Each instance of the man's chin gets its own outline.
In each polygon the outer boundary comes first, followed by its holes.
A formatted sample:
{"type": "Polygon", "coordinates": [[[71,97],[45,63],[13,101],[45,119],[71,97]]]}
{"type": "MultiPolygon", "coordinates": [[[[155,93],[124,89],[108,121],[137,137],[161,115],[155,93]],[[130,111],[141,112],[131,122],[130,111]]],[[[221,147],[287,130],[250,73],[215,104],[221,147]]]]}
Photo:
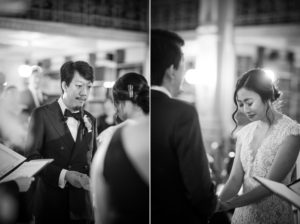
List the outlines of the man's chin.
{"type": "Polygon", "coordinates": [[[77,104],[77,106],[82,107],[85,105],[86,101],[79,101],[77,104]]]}
{"type": "Polygon", "coordinates": [[[76,111],[80,111],[83,106],[84,105],[80,106],[78,105],[72,108],[74,109],[72,110],[76,111]]]}

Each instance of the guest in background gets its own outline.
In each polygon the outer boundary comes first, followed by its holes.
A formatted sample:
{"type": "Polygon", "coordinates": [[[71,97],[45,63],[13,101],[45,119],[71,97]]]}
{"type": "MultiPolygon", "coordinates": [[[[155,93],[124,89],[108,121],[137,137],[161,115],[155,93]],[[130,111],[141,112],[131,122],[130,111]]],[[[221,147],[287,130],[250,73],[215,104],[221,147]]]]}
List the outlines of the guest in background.
{"type": "Polygon", "coordinates": [[[19,154],[24,154],[24,148],[27,130],[27,118],[24,118],[22,111],[22,105],[19,104],[19,92],[16,86],[12,85],[6,85],[0,97],[0,142],[11,148],[16,150],[19,154]]]}
{"type": "Polygon", "coordinates": [[[104,107],[104,114],[99,117],[98,116],[97,123],[97,133],[99,134],[104,130],[111,126],[115,125],[116,124],[115,119],[115,113],[116,113],[112,98],[110,97],[108,97],[105,101],[103,105],[104,107]]]}
{"type": "Polygon", "coordinates": [[[5,73],[0,72],[0,96],[3,91],[6,84],[6,78],[4,74],[5,73]]]}
{"type": "MultiPolygon", "coordinates": [[[[2,93],[0,97],[0,142],[15,151],[21,154],[24,154],[24,146],[27,133],[27,129],[21,117],[21,108],[18,101],[19,93],[17,87],[12,85],[5,85],[2,93]]],[[[5,182],[0,184],[0,223],[29,223],[32,219],[32,214],[28,205],[28,197],[33,196],[28,191],[30,185],[33,179],[28,177],[21,177],[23,178],[18,178],[13,181],[5,182]]],[[[0,164],[4,162],[0,159],[0,164]]]]}
{"type": "Polygon", "coordinates": [[[20,114],[22,110],[22,106],[19,103],[19,93],[20,95],[18,88],[14,85],[6,85],[1,95],[2,101],[5,104],[2,106],[6,107],[6,109],[7,111],[16,115],[18,115],[20,114]]]}
{"type": "Polygon", "coordinates": [[[28,114],[30,116],[33,110],[38,107],[42,105],[43,105],[44,97],[43,93],[41,89],[41,82],[43,75],[41,67],[37,66],[32,66],[32,70],[31,74],[29,78],[29,83],[28,88],[24,89],[26,90],[21,91],[20,97],[20,101],[23,106],[24,104],[24,112],[28,114]]]}

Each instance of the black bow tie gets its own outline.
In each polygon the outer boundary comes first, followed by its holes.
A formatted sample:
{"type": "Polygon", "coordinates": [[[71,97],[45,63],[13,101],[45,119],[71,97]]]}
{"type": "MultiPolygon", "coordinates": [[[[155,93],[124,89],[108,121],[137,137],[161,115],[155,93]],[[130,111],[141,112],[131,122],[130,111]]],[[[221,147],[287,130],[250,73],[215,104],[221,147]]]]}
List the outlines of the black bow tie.
{"type": "Polygon", "coordinates": [[[81,121],[82,117],[80,111],[75,113],[72,113],[70,110],[66,109],[64,113],[64,117],[68,118],[66,117],[72,117],[79,121],[81,121]]]}

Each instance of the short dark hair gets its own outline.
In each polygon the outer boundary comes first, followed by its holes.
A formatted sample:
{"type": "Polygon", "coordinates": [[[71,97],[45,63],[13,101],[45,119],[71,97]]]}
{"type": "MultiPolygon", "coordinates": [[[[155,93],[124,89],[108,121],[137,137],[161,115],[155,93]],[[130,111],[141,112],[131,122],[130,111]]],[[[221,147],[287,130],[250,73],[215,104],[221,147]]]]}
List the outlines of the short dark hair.
{"type": "Polygon", "coordinates": [[[64,80],[65,81],[67,86],[72,82],[74,75],[75,71],[77,71],[78,72],[80,76],[89,81],[93,82],[94,80],[93,68],[86,62],[84,61],[78,61],[72,62],[74,61],[68,61],[63,64],[60,70],[61,80],[61,84],[64,80]]]}
{"type": "Polygon", "coordinates": [[[121,101],[125,101],[128,100],[135,104],[136,104],[142,109],[144,113],[148,114],[149,112],[149,86],[145,77],[139,74],[131,72],[132,73],[127,73],[119,78],[116,82],[113,87],[113,99],[115,104],[119,104],[121,101]]]}
{"type": "Polygon", "coordinates": [[[165,30],[153,29],[151,32],[151,85],[158,85],[158,86],[162,85],[163,80],[166,70],[173,64],[176,70],[179,66],[182,57],[182,53],[181,48],[184,44],[184,40],[178,35],[176,33],[165,30]]]}
{"type": "MultiPolygon", "coordinates": [[[[262,102],[266,103],[268,101],[272,102],[272,103],[279,99],[281,95],[281,93],[277,88],[270,78],[268,78],[266,73],[263,69],[257,68],[248,71],[241,76],[238,80],[236,84],[236,85],[233,98],[236,108],[232,115],[232,118],[236,125],[235,130],[237,126],[237,122],[235,118],[236,113],[238,112],[237,95],[238,91],[242,88],[253,91],[258,94],[261,98],[262,102]]],[[[267,113],[269,109],[269,107],[268,106],[266,113],[269,123],[271,123],[271,119],[269,117],[267,113]]]]}

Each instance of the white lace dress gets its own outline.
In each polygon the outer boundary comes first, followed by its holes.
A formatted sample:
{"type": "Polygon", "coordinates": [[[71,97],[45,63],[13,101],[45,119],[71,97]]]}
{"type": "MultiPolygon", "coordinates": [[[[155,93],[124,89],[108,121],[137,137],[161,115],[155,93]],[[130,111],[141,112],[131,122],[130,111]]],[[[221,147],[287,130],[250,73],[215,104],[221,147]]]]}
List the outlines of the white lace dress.
{"type": "MultiPolygon", "coordinates": [[[[287,136],[292,135],[300,135],[300,125],[288,117],[284,115],[269,129],[269,135],[265,138],[261,145],[257,150],[254,156],[250,146],[250,144],[254,136],[254,132],[261,121],[256,121],[249,124],[242,128],[238,133],[237,144],[241,144],[241,149],[240,158],[244,172],[243,187],[243,193],[248,192],[260,184],[251,177],[255,176],[266,177],[271,168],[273,162],[280,145],[287,136]]],[[[244,207],[236,208],[232,218],[232,223],[235,224],[293,224],[293,218],[292,209],[290,205],[275,195],[272,195],[259,202],[244,207]]],[[[291,180],[292,169],[282,183],[288,184],[291,180]]]]}

